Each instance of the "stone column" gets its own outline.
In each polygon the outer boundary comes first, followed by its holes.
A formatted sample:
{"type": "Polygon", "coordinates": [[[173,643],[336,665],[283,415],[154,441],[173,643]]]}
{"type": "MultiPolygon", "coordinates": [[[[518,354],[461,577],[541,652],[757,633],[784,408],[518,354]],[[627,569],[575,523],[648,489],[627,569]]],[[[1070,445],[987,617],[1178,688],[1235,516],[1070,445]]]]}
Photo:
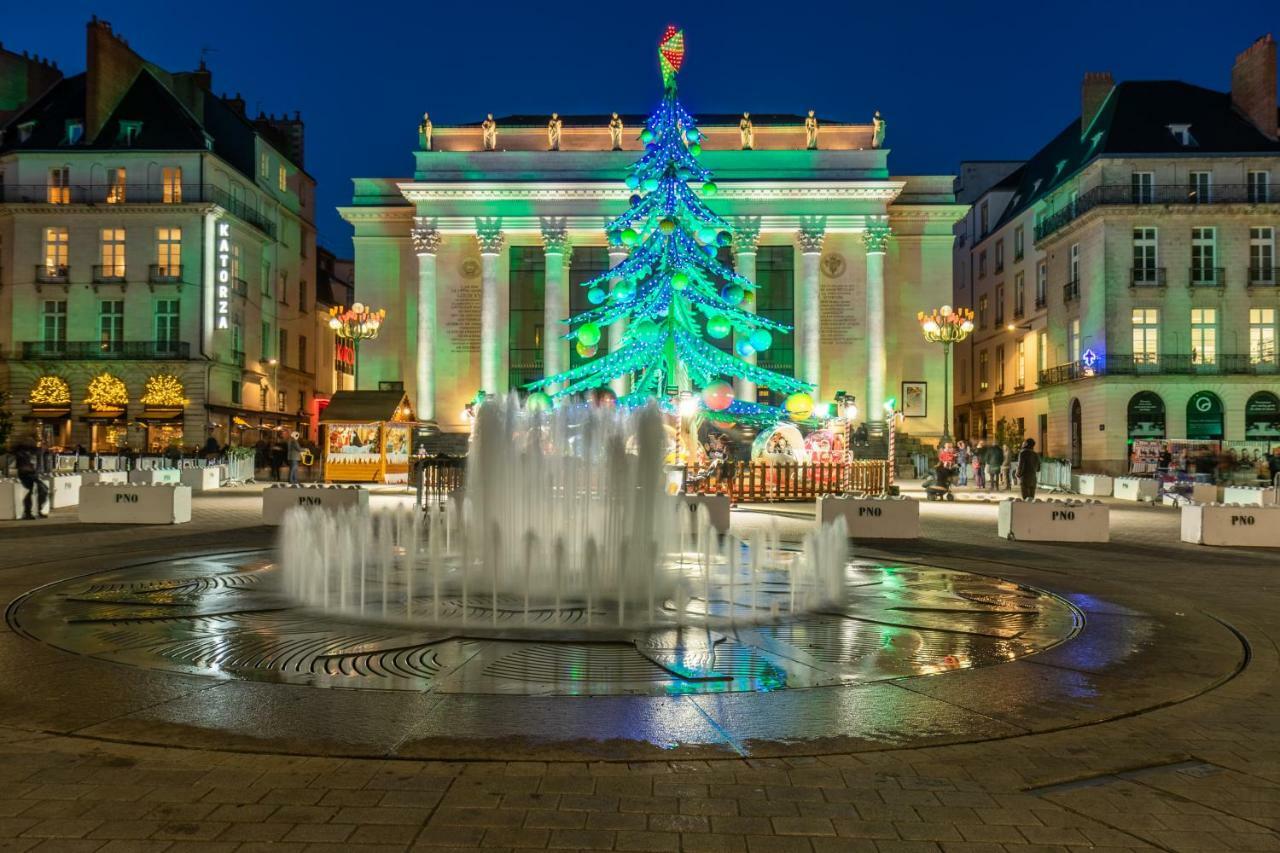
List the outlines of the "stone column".
{"type": "MultiPolygon", "coordinates": [[[[761,219],[757,217],[739,217],[734,220],[733,249],[735,257],[735,271],[740,275],[754,282],[756,281],[756,259],[761,219]]],[[[747,402],[757,402],[757,389],[755,383],[739,378],[735,382],[735,398],[747,402]]],[[[755,291],[748,291],[741,306],[744,311],[755,313],[757,301],[755,291]]],[[[753,365],[757,363],[757,355],[753,354],[744,360],[753,365]]]]}
{"type": "Polygon", "coordinates": [[[814,386],[812,394],[815,401],[821,399],[820,378],[821,374],[820,343],[820,308],[819,279],[821,254],[825,228],[823,224],[805,224],[797,234],[802,256],[802,267],[796,295],[797,320],[796,325],[796,341],[798,354],[796,376],[800,379],[814,386]]]}
{"type": "Polygon", "coordinates": [[[541,227],[545,259],[543,343],[544,377],[556,375],[567,369],[569,361],[568,354],[569,342],[560,337],[568,329],[564,322],[568,314],[568,268],[571,255],[571,248],[564,219],[542,219],[541,227]]]}
{"type": "MultiPolygon", "coordinates": [[[[627,319],[623,317],[611,324],[609,328],[609,346],[610,352],[614,352],[622,347],[623,338],[627,327],[627,319]]],[[[626,260],[629,254],[629,248],[621,245],[609,245],[608,252],[610,270],[616,267],[626,260]]],[[[626,376],[620,376],[611,383],[612,390],[620,397],[630,392],[630,378],[626,376]]],[[[617,285],[619,279],[615,278],[611,282],[611,288],[617,285]]]]}
{"type": "Polygon", "coordinates": [[[884,285],[884,262],[886,247],[891,231],[886,216],[868,220],[863,235],[866,252],[866,318],[867,342],[866,423],[878,425],[883,422],[886,378],[885,308],[884,285]]]}
{"type": "Polygon", "coordinates": [[[435,406],[435,354],[437,319],[437,253],[441,239],[439,231],[435,230],[427,218],[415,216],[415,226],[411,232],[411,239],[418,262],[418,282],[415,378],[416,412],[420,420],[432,420],[436,417],[435,406]]]}
{"type": "Polygon", "coordinates": [[[498,281],[498,267],[504,236],[497,224],[489,221],[478,221],[476,235],[482,259],[481,330],[481,389],[487,394],[493,395],[502,393],[505,389],[506,382],[500,382],[499,371],[501,360],[499,327],[500,319],[498,281]]]}

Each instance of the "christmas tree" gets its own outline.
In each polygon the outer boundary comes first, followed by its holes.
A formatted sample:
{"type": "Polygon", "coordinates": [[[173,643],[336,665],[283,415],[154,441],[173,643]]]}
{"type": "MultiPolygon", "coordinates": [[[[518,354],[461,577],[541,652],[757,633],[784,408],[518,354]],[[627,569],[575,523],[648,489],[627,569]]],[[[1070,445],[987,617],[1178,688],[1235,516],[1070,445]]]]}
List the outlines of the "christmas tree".
{"type": "Polygon", "coordinates": [[[610,243],[630,247],[629,257],[612,270],[582,284],[595,307],[568,319],[566,339],[575,341],[580,356],[594,357],[602,328],[619,321],[627,322],[620,344],[608,354],[527,386],[532,390],[555,388],[552,397],[559,398],[606,386],[617,377],[632,376],[632,391],[619,402],[635,406],[666,393],[671,387],[701,392],[705,410],[723,420],[770,422],[787,415],[783,408],[735,400],[728,379],[740,378],[784,395],[806,395],[811,385],[753,365],[744,359],[771,346],[773,334],[790,332],[790,327],[759,316],[744,307],[756,285],[717,259],[718,248],[731,244],[730,224],[707,208],[693,185],[709,196],[717,191],[710,172],[698,163],[703,135],[677,98],[676,78],[685,57],[683,32],[669,26],[658,47],[664,86],[662,101],[639,137],[646,145],[644,155],[633,165],[625,183],[633,192],[629,209],[606,226],[610,243]],[[722,340],[736,335],[735,355],[718,348],[710,339],[722,340]]]}

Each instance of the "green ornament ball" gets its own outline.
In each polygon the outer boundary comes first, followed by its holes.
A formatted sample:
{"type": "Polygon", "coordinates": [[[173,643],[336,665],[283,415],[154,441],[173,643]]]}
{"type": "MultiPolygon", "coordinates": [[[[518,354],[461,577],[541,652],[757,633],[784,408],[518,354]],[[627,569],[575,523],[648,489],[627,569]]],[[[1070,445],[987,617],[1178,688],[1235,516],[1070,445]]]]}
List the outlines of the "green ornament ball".
{"type": "Polygon", "coordinates": [[[757,329],[750,334],[748,339],[752,347],[758,352],[762,352],[768,349],[772,343],[772,335],[767,329],[757,329]]]}
{"type": "Polygon", "coordinates": [[[637,189],[640,185],[640,179],[635,175],[629,175],[625,178],[624,182],[627,187],[631,189],[637,189]]]}
{"type": "Polygon", "coordinates": [[[594,305],[599,305],[606,301],[607,295],[604,289],[600,287],[591,287],[587,293],[587,298],[590,303],[594,305]]]}
{"type": "Polygon", "coordinates": [[[615,301],[625,301],[629,299],[634,295],[635,289],[633,284],[628,281],[622,281],[615,286],[612,291],[611,296],[615,301]]]}
{"type": "Polygon", "coordinates": [[[641,132],[640,137],[641,141],[647,144],[653,141],[655,137],[654,133],[650,129],[646,128],[641,132]]]}
{"type": "Polygon", "coordinates": [[[552,399],[545,393],[540,391],[536,391],[529,394],[525,402],[525,407],[527,411],[534,412],[540,412],[549,410],[552,406],[552,399]]]}
{"type": "Polygon", "coordinates": [[[646,179],[642,182],[642,187],[647,191],[652,191],[657,189],[660,183],[658,178],[651,177],[646,179]]]}
{"type": "Polygon", "coordinates": [[[655,336],[658,332],[658,327],[652,320],[645,318],[634,325],[634,334],[641,339],[649,339],[655,336]]]}
{"type": "Polygon", "coordinates": [[[601,335],[601,331],[598,325],[593,322],[587,322],[578,328],[576,335],[578,343],[589,347],[593,347],[599,342],[601,335]]]}
{"type": "Polygon", "coordinates": [[[713,195],[717,192],[718,188],[717,184],[713,181],[707,181],[702,186],[702,193],[709,195],[713,195]]]}
{"type": "Polygon", "coordinates": [[[697,237],[700,242],[706,243],[710,243],[715,241],[717,233],[717,229],[704,227],[699,229],[697,232],[697,237]]]}
{"type": "Polygon", "coordinates": [[[690,283],[690,278],[687,273],[681,272],[677,272],[672,275],[671,280],[672,287],[676,290],[684,290],[690,283]]]}
{"type": "Polygon", "coordinates": [[[717,315],[710,318],[707,323],[707,332],[713,338],[718,339],[722,339],[728,336],[732,330],[731,324],[728,318],[723,315],[717,315]]]}
{"type": "Polygon", "coordinates": [[[622,231],[620,236],[622,244],[628,246],[634,245],[640,237],[634,228],[627,228],[622,231]]]}
{"type": "Polygon", "coordinates": [[[695,143],[688,145],[688,152],[694,156],[699,156],[702,152],[701,144],[695,143]]]}
{"type": "Polygon", "coordinates": [[[579,341],[576,345],[576,351],[578,355],[584,358],[591,358],[595,356],[597,352],[597,347],[593,345],[592,346],[588,346],[579,341]]]}

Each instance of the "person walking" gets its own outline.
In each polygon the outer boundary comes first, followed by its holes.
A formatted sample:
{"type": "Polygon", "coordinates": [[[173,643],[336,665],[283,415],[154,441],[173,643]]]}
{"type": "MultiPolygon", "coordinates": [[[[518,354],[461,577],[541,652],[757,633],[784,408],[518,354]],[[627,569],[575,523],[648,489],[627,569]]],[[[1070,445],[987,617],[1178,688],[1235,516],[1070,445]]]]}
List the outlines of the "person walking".
{"type": "Polygon", "coordinates": [[[993,443],[986,448],[986,454],[985,463],[988,488],[994,491],[1000,490],[1000,470],[1004,462],[1004,454],[1000,445],[993,443]]]}
{"type": "Polygon", "coordinates": [[[278,482],[281,480],[281,470],[285,467],[287,460],[287,450],[284,442],[276,437],[269,446],[268,455],[273,481],[278,482]]]}
{"type": "Polygon", "coordinates": [[[956,447],[957,485],[965,487],[968,483],[968,472],[971,460],[970,451],[965,441],[958,440],[956,447]]]}
{"type": "Polygon", "coordinates": [[[1018,456],[1016,469],[1020,484],[1022,499],[1027,500],[1034,499],[1037,483],[1037,479],[1040,468],[1040,456],[1034,449],[1035,443],[1034,439],[1026,439],[1018,456]]]}
{"type": "Polygon", "coordinates": [[[294,431],[290,433],[286,451],[286,456],[289,472],[289,477],[288,482],[291,484],[298,484],[298,469],[302,454],[302,449],[299,442],[300,432],[294,431]]]}
{"type": "Polygon", "coordinates": [[[974,478],[977,489],[986,489],[985,467],[986,463],[987,447],[984,441],[979,440],[973,455],[974,478]]]}
{"type": "Polygon", "coordinates": [[[38,515],[42,518],[48,517],[49,490],[46,484],[40,477],[40,471],[42,454],[40,448],[32,441],[28,439],[16,445],[13,452],[19,481],[26,490],[23,505],[24,511],[23,520],[34,520],[38,515]],[[33,492],[36,497],[36,515],[32,510],[33,492]]]}

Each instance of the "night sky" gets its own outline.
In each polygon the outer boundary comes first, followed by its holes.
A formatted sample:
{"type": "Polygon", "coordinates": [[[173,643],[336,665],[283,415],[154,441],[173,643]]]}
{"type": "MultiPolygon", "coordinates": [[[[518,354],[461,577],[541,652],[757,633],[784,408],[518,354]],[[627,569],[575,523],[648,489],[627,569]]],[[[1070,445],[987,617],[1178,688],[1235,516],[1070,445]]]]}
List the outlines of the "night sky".
{"type": "Polygon", "coordinates": [[[251,111],[301,112],[307,126],[306,168],[318,179],[320,240],[340,253],[350,252],[350,230],[333,209],[349,200],[352,176],[408,176],[420,112],[429,110],[436,125],[476,121],[485,114],[649,112],[660,95],[655,42],[668,21],[685,27],[689,54],[681,78],[682,99],[691,112],[802,112],[811,108],[832,119],[867,121],[877,108],[887,118],[891,169],[896,173],[953,173],[960,159],[1024,159],[1078,114],[1080,78],[1085,70],[1109,70],[1119,79],[1179,79],[1226,91],[1235,54],[1268,30],[1280,34],[1280,9],[1273,0],[1231,0],[1227,2],[969,2],[759,2],[690,4],[585,3],[575,0],[514,4],[460,0],[338,2],[104,2],[9,0],[0,34],[4,47],[53,57],[68,74],[84,70],[84,24],[96,12],[146,58],[172,71],[196,67],[204,47],[217,93],[242,92],[251,111]]]}

